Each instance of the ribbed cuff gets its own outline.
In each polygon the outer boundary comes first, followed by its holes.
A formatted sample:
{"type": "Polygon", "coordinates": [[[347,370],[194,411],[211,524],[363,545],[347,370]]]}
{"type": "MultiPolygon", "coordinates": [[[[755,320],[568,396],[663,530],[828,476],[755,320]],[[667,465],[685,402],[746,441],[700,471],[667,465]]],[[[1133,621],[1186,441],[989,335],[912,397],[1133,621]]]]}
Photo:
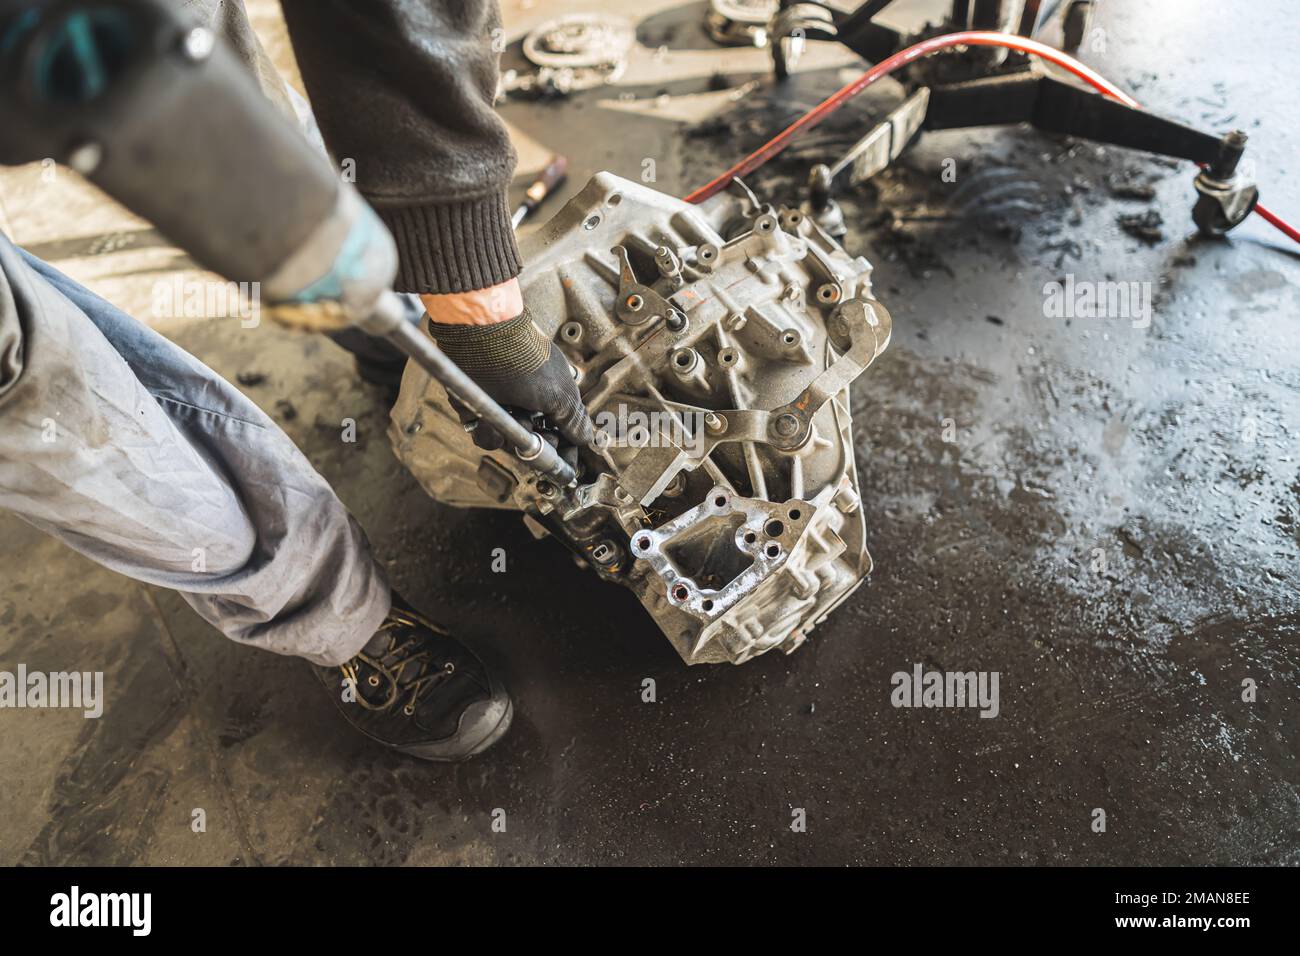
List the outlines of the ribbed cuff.
{"type": "Polygon", "coordinates": [[[525,310],[521,315],[509,320],[488,325],[465,325],[428,322],[430,332],[440,347],[461,369],[478,382],[497,383],[512,381],[537,371],[550,358],[551,344],[534,325],[529,312],[525,310]]]}
{"type": "Polygon", "coordinates": [[[397,292],[441,294],[470,291],[496,285],[518,275],[521,264],[505,195],[498,194],[490,197],[462,202],[440,203],[418,206],[381,207],[376,210],[395,238],[399,255],[399,271],[396,281],[397,292]]]}

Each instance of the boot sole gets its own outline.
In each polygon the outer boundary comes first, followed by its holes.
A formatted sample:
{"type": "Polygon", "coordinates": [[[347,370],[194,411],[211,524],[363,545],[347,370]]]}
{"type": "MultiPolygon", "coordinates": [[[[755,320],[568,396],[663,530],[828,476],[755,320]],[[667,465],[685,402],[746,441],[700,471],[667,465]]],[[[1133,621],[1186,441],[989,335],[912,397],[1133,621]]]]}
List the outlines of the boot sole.
{"type": "Polygon", "coordinates": [[[513,721],[513,699],[508,698],[505,711],[498,723],[488,735],[470,751],[456,756],[447,756],[438,752],[438,744],[424,745],[417,745],[409,747],[395,747],[388,745],[399,752],[415,758],[432,762],[453,763],[464,762],[486,751],[507,733],[513,721]]]}

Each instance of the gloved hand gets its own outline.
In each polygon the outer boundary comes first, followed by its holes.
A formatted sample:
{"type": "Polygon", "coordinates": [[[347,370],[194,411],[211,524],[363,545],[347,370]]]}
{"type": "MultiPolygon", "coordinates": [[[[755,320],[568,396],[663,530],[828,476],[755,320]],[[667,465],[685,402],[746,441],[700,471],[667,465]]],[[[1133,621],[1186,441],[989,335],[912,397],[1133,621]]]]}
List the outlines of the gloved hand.
{"type": "MultiPolygon", "coordinates": [[[[439,347],[494,399],[509,408],[542,413],[570,443],[581,448],[587,448],[595,437],[594,427],[587,414],[569,366],[562,353],[538,330],[526,310],[516,318],[485,325],[446,324],[430,321],[429,328],[439,347]]],[[[499,432],[479,420],[472,432],[475,443],[486,450],[498,450],[505,444],[499,432]]],[[[464,424],[474,421],[473,414],[453,398],[453,405],[464,424]]]]}

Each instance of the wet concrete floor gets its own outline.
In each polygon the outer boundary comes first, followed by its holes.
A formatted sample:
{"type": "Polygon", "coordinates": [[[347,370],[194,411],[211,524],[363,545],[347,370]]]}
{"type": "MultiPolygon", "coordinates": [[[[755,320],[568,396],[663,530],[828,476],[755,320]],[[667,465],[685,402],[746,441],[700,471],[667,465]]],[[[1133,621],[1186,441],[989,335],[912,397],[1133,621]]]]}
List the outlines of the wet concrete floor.
{"type": "MultiPolygon", "coordinates": [[[[99,721],[60,711],[9,711],[0,716],[0,863],[754,863],[1015,864],[1300,863],[1298,577],[1300,573],[1300,251],[1256,219],[1222,243],[1193,238],[1191,170],[1136,154],[1013,129],[929,136],[897,168],[845,200],[850,248],[873,261],[877,294],[894,313],[894,344],[853,389],[857,446],[875,574],[791,657],[766,656],[744,666],[684,667],[630,594],[597,582],[507,514],[457,511],[428,501],[388,451],[384,395],[354,378],[348,356],[327,342],[221,322],[186,322],[163,329],[227,377],[257,372],[246,392],[280,421],[355,511],[401,590],[499,667],[518,702],[513,732],[487,756],[457,767],[431,766],[384,753],[349,732],[302,663],[230,644],[175,597],[104,571],[11,518],[0,518],[7,567],[0,586],[0,668],[105,670],[109,704],[99,721]],[[998,672],[1001,712],[892,707],[891,674],[925,669],[998,672]],[[1151,293],[1149,317],[1089,319],[1045,315],[1045,284],[1065,279],[1132,282],[1151,293]],[[1031,211],[1007,220],[989,189],[1008,174],[1031,211]],[[1145,240],[1119,219],[1156,212],[1145,240]],[[341,419],[356,419],[358,442],[339,441],[341,419]],[[507,572],[492,573],[492,549],[506,549],[507,572]],[[644,679],[656,680],[657,702],[641,702],[644,679]]],[[[509,102],[502,108],[521,142],[520,189],[552,148],[571,154],[574,191],[599,168],[637,179],[652,158],[660,189],[684,193],[842,80],[842,57],[813,62],[788,91],[771,92],[761,51],[721,51],[699,32],[703,3],[606,4],[639,12],[642,49],[620,86],[547,103],[509,102]]],[[[1283,0],[1243,4],[1249,15],[1211,18],[1178,1],[1102,5],[1089,62],[1154,108],[1211,130],[1245,127],[1266,202],[1300,219],[1294,96],[1300,28],[1283,0]]],[[[63,241],[135,233],[92,195],[76,194],[86,217],[33,209],[30,169],[0,179],[11,231],[115,301],[130,302],[182,260],[103,265],[123,244],[63,241]]],[[[789,198],[806,165],[847,144],[891,98],[885,90],[753,182],[777,201],[789,198]]],[[[511,36],[568,4],[506,4],[511,36]]],[[[276,44],[275,24],[260,2],[253,7],[276,44]]]]}

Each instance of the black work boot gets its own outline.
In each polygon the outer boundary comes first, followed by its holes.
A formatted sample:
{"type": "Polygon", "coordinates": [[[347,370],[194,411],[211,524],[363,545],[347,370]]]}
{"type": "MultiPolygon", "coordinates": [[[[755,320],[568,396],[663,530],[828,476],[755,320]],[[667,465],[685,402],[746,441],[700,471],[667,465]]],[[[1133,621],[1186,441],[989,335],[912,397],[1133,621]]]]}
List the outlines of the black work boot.
{"type": "Polygon", "coordinates": [[[464,760],[484,751],[506,733],[512,718],[512,703],[502,687],[492,680],[482,662],[469,649],[445,633],[394,593],[392,609],[374,637],[354,658],[339,667],[314,667],[345,719],[371,739],[402,752],[425,760],[453,762],[464,760]]]}

